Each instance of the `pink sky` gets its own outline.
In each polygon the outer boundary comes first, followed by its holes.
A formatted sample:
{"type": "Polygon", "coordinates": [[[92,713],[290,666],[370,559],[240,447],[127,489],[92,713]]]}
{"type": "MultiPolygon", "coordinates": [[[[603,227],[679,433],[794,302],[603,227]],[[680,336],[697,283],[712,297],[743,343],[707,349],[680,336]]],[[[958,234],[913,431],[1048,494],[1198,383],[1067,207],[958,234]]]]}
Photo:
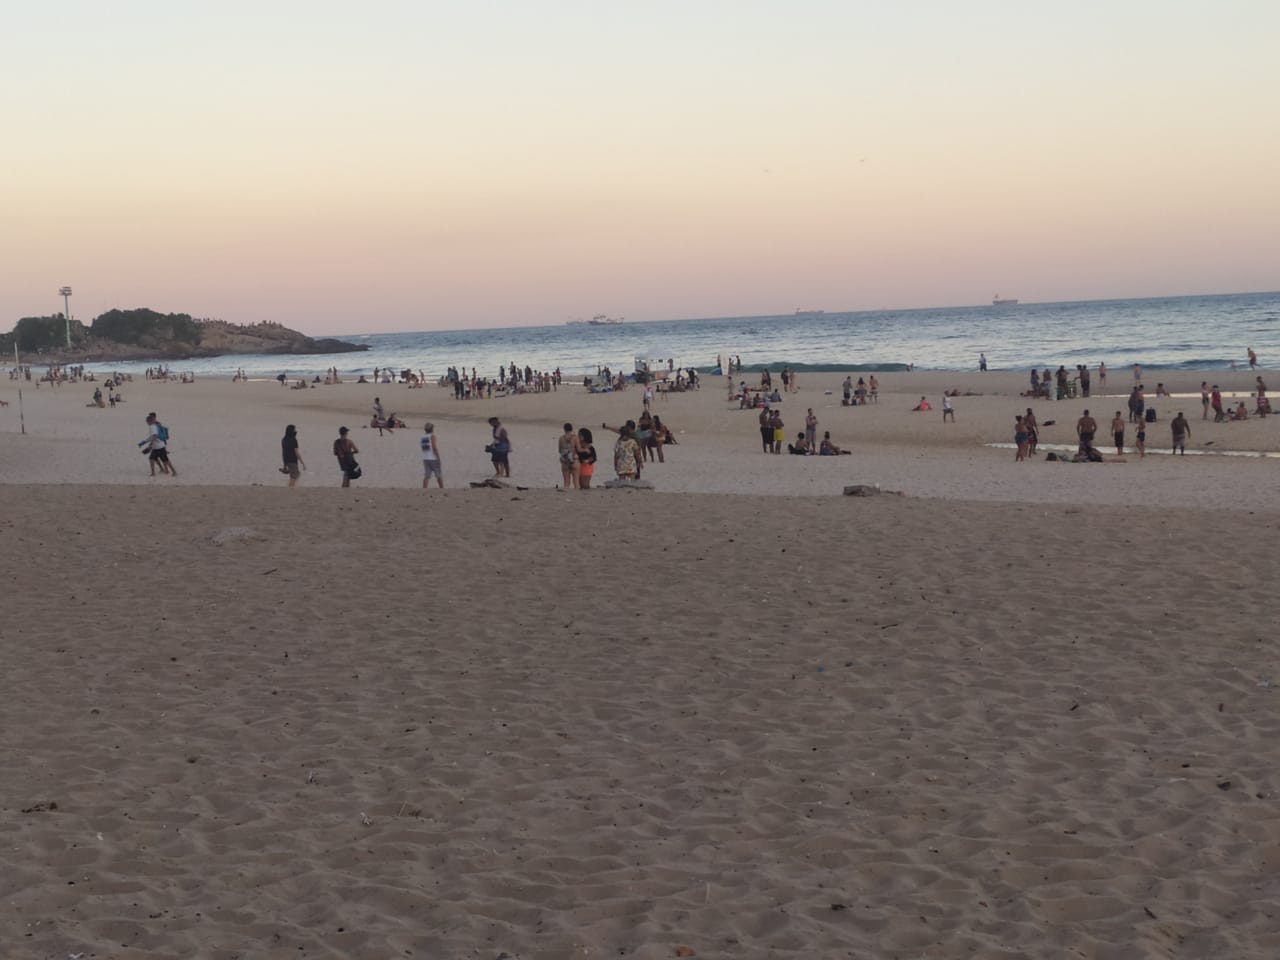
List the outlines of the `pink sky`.
{"type": "Polygon", "coordinates": [[[72,313],[86,323],[106,308],[142,306],[242,322],[273,320],[316,334],[552,323],[600,312],[644,319],[982,303],[998,293],[1031,301],[1280,289],[1280,125],[1274,121],[1280,6],[1270,3],[1073,5],[921,3],[880,11],[840,3],[712,4],[475,6],[464,11],[389,2],[377,17],[326,4],[228,5],[198,16],[155,3],[106,8],[85,3],[22,12],[0,46],[9,144],[0,189],[7,229],[0,233],[0,325],[61,310],[60,285],[73,285],[72,313]]]}

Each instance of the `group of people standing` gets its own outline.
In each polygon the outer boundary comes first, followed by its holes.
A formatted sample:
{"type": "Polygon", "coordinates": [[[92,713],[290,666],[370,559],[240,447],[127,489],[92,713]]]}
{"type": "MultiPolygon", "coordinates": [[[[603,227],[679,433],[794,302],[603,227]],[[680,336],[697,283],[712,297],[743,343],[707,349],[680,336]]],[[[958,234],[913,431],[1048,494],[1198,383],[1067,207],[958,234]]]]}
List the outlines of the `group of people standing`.
{"type": "Polygon", "coordinates": [[[557,440],[559,462],[561,467],[564,488],[586,490],[590,488],[597,458],[592,432],[587,427],[579,428],[576,433],[572,424],[567,422],[563,426],[563,433],[557,440]]]}
{"type": "Polygon", "coordinates": [[[638,421],[630,419],[618,427],[611,427],[606,423],[601,424],[602,429],[614,431],[618,436],[614,446],[614,467],[617,478],[621,480],[640,480],[645,461],[665,463],[664,448],[677,442],[669,427],[663,422],[660,416],[652,414],[648,409],[643,409],[638,421]]]}
{"type": "MultiPolygon", "coordinates": [[[[1033,367],[1030,374],[1030,389],[1027,395],[1033,398],[1049,399],[1052,391],[1055,398],[1060,401],[1079,395],[1084,398],[1090,397],[1092,381],[1089,367],[1084,364],[1076,364],[1074,376],[1061,364],[1056,371],[1052,371],[1047,367],[1041,372],[1033,367]]],[[[1104,363],[1100,362],[1097,368],[1097,374],[1100,387],[1105,389],[1107,371],[1104,363]]]]}
{"type": "MultiPolygon", "coordinates": [[[[338,436],[333,442],[332,451],[339,467],[342,487],[349,487],[352,480],[360,479],[364,473],[356,457],[360,451],[349,435],[349,427],[339,427],[338,436]]],[[[439,488],[443,488],[441,449],[434,424],[428,420],[424,425],[420,443],[421,458],[423,463],[423,488],[428,487],[433,476],[439,488]]],[[[485,446],[495,470],[495,477],[510,477],[510,459],[511,444],[508,432],[497,416],[488,419],[491,432],[491,442],[485,446]]],[[[288,476],[288,487],[295,487],[306,465],[301,453],[296,425],[289,423],[281,440],[282,462],[280,472],[288,476]]],[[[588,448],[590,445],[590,431],[585,431],[588,448]]],[[[594,448],[591,448],[591,463],[594,463],[594,448]]]]}

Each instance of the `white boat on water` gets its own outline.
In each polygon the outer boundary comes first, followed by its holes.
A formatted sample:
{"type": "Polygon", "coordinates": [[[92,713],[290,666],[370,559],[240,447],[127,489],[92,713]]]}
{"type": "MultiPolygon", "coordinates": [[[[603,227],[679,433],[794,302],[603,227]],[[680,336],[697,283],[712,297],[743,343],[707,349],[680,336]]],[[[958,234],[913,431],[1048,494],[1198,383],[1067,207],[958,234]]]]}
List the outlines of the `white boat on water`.
{"type": "Polygon", "coordinates": [[[997,293],[992,301],[993,306],[1011,306],[1016,305],[1019,303],[1018,299],[1001,298],[997,293]]]}
{"type": "Polygon", "coordinates": [[[624,317],[615,318],[602,314],[594,316],[591,320],[586,322],[590,325],[617,325],[626,322],[624,317]]]}

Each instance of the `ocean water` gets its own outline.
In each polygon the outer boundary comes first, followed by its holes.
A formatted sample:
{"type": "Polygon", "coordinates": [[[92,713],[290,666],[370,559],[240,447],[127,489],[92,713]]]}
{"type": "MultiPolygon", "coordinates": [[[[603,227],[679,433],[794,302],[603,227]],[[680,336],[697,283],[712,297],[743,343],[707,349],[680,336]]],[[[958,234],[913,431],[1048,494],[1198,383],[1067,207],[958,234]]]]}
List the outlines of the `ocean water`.
{"type": "MultiPolygon", "coordinates": [[[[720,356],[739,356],[748,371],[789,365],[798,370],[900,370],[910,363],[918,369],[973,370],[983,352],[992,370],[1104,363],[1118,371],[1139,362],[1147,369],[1216,370],[1247,364],[1246,348],[1253,347],[1263,368],[1280,366],[1280,292],[1189,297],[857,312],[828,312],[818,316],[773,316],[682,319],[603,326],[565,325],[409,333],[352,333],[339,338],[369,345],[368,352],[317,356],[241,356],[169,362],[170,370],[192,371],[198,376],[230,376],[239,368],[251,377],[314,376],[335,365],[346,378],[381,368],[422,370],[434,379],[451,366],[475,368],[481,376],[495,376],[500,363],[561,371],[570,378],[596,372],[601,365],[631,373],[637,357],[674,360],[675,365],[711,372],[720,356]]],[[[147,363],[91,364],[94,370],[141,372],[147,363]]]]}

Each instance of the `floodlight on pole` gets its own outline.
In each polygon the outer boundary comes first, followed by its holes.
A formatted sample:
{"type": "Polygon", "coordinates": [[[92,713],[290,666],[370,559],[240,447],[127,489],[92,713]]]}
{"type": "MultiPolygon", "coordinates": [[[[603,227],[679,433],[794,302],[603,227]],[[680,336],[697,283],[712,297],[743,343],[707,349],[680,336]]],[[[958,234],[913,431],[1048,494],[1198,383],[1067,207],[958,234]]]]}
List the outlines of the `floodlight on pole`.
{"type": "Polygon", "coordinates": [[[64,317],[66,325],[66,344],[69,349],[71,345],[70,314],[69,311],[69,298],[72,293],[72,288],[69,286],[62,286],[58,293],[64,297],[64,317]]]}

